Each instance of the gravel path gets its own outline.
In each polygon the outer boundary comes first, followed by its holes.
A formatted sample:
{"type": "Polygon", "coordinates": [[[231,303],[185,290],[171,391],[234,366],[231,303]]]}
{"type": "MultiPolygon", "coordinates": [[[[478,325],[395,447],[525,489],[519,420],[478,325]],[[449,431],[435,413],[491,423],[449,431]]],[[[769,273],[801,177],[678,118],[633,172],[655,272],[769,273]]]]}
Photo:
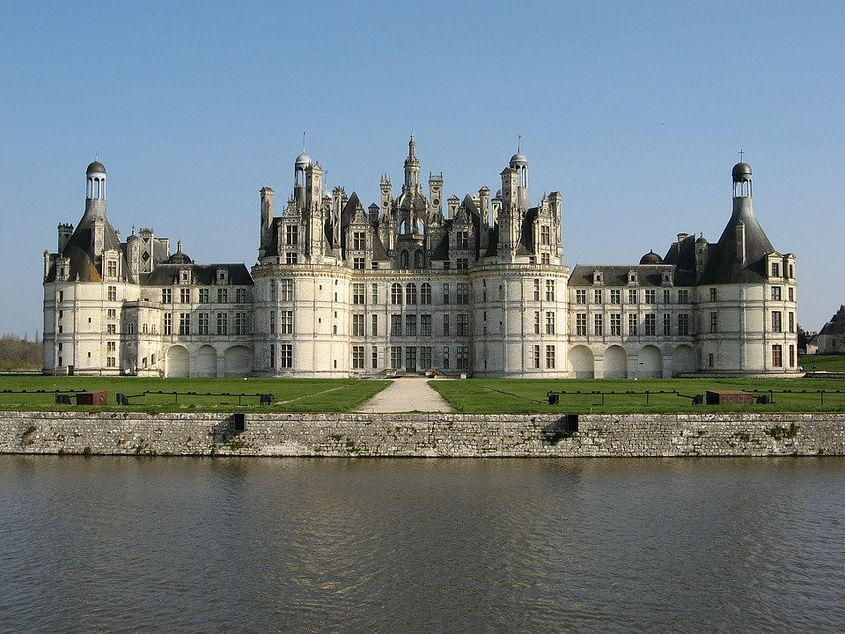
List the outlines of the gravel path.
{"type": "Polygon", "coordinates": [[[392,381],[391,385],[377,394],[363,405],[358,411],[380,413],[421,411],[422,412],[449,412],[453,411],[445,400],[433,389],[428,384],[430,379],[423,377],[402,377],[392,381]]]}

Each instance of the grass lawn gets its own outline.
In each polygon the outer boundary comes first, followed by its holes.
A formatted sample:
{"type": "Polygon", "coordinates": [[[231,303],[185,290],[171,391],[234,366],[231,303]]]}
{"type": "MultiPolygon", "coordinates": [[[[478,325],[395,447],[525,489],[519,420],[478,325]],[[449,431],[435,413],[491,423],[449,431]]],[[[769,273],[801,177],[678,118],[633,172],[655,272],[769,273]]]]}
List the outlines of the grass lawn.
{"type": "Polygon", "coordinates": [[[819,354],[815,355],[799,355],[799,364],[807,371],[845,372],[845,355],[824,355],[819,354]]]}
{"type": "Polygon", "coordinates": [[[822,411],[845,412],[845,381],[833,379],[657,379],[545,380],[471,379],[460,381],[434,381],[429,383],[459,412],[468,413],[663,413],[741,411],[822,411]],[[768,396],[771,389],[774,403],[745,406],[693,405],[691,396],[704,395],[707,390],[745,390],[768,396]],[[561,392],[559,405],[548,405],[548,391],[561,392]],[[818,390],[825,390],[823,405],[818,390]]]}
{"type": "MultiPolygon", "coordinates": [[[[82,406],[86,409],[130,410],[152,412],[207,411],[312,412],[346,412],[354,410],[388,385],[390,381],[343,379],[208,378],[174,378],[168,379],[129,377],[59,377],[36,375],[1,375],[0,380],[0,410],[78,410],[76,405],[55,405],[55,391],[73,390],[82,391],[106,390],[108,394],[108,406],[98,408],[82,406]],[[273,405],[259,405],[259,399],[255,394],[270,393],[274,398],[273,405]],[[130,402],[129,407],[116,405],[117,392],[127,394],[130,402]],[[27,390],[27,394],[7,392],[27,390]]],[[[75,404],[75,398],[71,394],[71,402],[75,404]]]]}

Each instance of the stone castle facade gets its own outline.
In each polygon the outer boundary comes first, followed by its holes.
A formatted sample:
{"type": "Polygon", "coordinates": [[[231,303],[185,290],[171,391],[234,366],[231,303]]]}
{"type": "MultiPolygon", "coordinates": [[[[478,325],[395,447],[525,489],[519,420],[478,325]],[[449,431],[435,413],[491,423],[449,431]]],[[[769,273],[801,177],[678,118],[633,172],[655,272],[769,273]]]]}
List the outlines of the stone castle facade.
{"type": "Polygon", "coordinates": [[[59,224],[57,252],[44,254],[44,373],[123,374],[174,376],[364,377],[420,372],[497,377],[666,377],[690,374],[739,375],[789,375],[797,373],[797,289],[794,254],[776,252],[760,226],[752,209],[751,168],[744,162],[733,167],[733,212],[717,244],[681,232],[663,257],[650,252],[632,266],[580,265],[572,269],[562,264],[562,194],[553,191],[533,206],[530,201],[528,159],[518,151],[501,174],[501,188],[493,195],[487,186],[461,199],[454,195],[444,200],[443,175],[430,174],[425,191],[413,136],[404,163],[404,181],[395,195],[389,176],[381,176],[379,202],[365,207],[355,193],[324,189],[322,166],[303,152],[294,162],[293,193],[277,211],[272,188],[260,191],[260,240],[257,264],[195,264],[179,244],[173,253],[168,240],[145,228],[121,241],[106,215],[106,169],[98,160],[87,167],[85,211],[77,226],[59,224]]]}

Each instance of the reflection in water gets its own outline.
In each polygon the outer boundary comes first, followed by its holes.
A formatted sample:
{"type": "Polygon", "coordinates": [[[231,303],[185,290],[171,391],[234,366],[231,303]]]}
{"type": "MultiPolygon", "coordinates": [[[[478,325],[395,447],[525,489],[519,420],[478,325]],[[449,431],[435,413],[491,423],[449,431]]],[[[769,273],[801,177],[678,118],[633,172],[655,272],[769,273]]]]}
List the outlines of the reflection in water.
{"type": "Polygon", "coordinates": [[[845,511],[841,484],[845,469],[844,459],[434,460],[215,459],[159,459],[0,456],[0,565],[3,571],[0,620],[6,630],[107,629],[196,631],[214,629],[474,630],[649,629],[840,629],[845,624],[842,527],[845,511]]]}

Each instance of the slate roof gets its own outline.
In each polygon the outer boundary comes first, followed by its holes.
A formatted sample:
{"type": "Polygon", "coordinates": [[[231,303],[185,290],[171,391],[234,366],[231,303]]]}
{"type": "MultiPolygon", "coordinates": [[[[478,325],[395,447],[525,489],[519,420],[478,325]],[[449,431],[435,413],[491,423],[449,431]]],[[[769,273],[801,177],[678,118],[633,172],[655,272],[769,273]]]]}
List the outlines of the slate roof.
{"type": "Polygon", "coordinates": [[[255,284],[246,266],[240,262],[233,264],[159,264],[151,273],[142,275],[141,284],[147,286],[166,286],[171,285],[179,279],[179,271],[187,269],[192,270],[192,285],[210,286],[216,284],[216,271],[221,268],[228,270],[228,285],[245,286],[255,284]]]}
{"type": "Polygon", "coordinates": [[[841,305],[837,313],[827,322],[819,333],[821,335],[845,335],[845,305],[841,305]]]}
{"type": "Polygon", "coordinates": [[[707,265],[700,280],[701,284],[758,283],[766,279],[765,255],[776,252],[756,218],[751,207],[750,200],[735,197],[733,213],[714,249],[710,253],[707,265]],[[737,229],[739,221],[744,224],[745,238],[745,262],[741,262],[737,257],[737,229]]]}
{"type": "MultiPolygon", "coordinates": [[[[674,269],[672,266],[665,265],[635,265],[629,266],[607,265],[577,265],[573,270],[569,279],[569,286],[593,286],[593,273],[597,270],[603,272],[603,287],[628,286],[628,272],[634,270],[637,274],[637,282],[639,286],[663,286],[662,276],[665,271],[674,269]]],[[[674,283],[677,287],[677,279],[674,283]]]]}

